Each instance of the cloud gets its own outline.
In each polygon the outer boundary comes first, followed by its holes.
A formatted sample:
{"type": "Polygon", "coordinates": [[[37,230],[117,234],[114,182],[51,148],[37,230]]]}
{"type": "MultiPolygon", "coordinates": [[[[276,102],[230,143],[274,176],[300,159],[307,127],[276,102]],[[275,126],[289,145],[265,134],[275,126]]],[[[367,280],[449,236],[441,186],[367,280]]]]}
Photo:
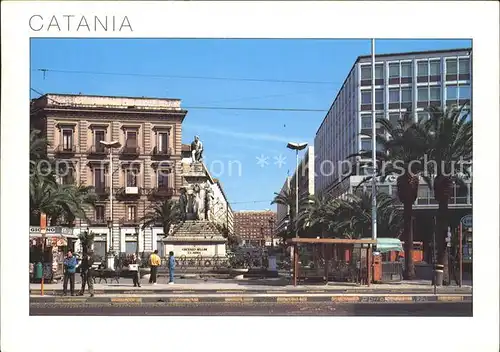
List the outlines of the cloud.
{"type": "Polygon", "coordinates": [[[290,141],[302,141],[306,140],[305,138],[289,137],[283,135],[269,134],[265,133],[243,132],[217,128],[212,127],[203,125],[187,125],[183,127],[184,129],[200,131],[213,133],[236,138],[247,139],[262,141],[279,142],[286,143],[290,141]]]}

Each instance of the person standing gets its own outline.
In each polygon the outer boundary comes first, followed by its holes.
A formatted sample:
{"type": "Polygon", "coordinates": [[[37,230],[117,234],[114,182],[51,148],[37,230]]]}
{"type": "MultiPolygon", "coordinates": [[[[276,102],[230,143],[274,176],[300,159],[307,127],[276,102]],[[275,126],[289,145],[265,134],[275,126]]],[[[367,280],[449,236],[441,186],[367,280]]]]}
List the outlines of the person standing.
{"type": "Polygon", "coordinates": [[[133,281],[134,287],[141,287],[140,282],[140,273],[139,271],[140,259],[138,259],[137,255],[134,253],[132,256],[132,257],[129,264],[134,264],[134,266],[129,266],[129,270],[132,271],[133,281]]]}
{"type": "Polygon", "coordinates": [[[63,262],[64,275],[63,284],[63,295],[67,295],[67,289],[68,279],[70,282],[70,292],[71,296],[74,296],[75,274],[77,262],[76,257],[74,257],[71,251],[68,251],[66,257],[63,262]]]}
{"type": "Polygon", "coordinates": [[[169,263],[168,261],[169,267],[169,284],[174,284],[174,278],[175,260],[174,253],[175,252],[171,251],[169,253],[169,263]]]}
{"type": "Polygon", "coordinates": [[[149,283],[156,285],[157,275],[157,270],[161,263],[161,259],[158,255],[158,250],[156,250],[151,254],[150,258],[150,262],[151,272],[149,283]]]}
{"type": "Polygon", "coordinates": [[[93,269],[92,267],[94,262],[93,257],[93,252],[89,252],[83,254],[82,262],[80,267],[81,273],[82,285],[79,294],[80,296],[84,294],[86,283],[88,286],[89,291],[90,297],[94,297],[94,276],[92,271],[93,269]]]}

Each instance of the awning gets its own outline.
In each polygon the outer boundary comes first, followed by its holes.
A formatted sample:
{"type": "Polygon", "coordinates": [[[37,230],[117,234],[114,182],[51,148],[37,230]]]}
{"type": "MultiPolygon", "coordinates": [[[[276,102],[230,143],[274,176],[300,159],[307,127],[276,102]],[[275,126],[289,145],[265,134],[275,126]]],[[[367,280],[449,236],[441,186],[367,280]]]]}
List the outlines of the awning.
{"type": "MultiPolygon", "coordinates": [[[[77,240],[78,236],[73,234],[73,229],[68,227],[56,226],[46,227],[46,237],[50,237],[73,238],[77,240]]],[[[36,226],[32,226],[29,228],[30,238],[37,238],[42,237],[41,231],[40,227],[36,226]]]]}
{"type": "Polygon", "coordinates": [[[376,250],[381,253],[384,253],[392,251],[403,251],[403,247],[401,242],[402,241],[396,238],[377,238],[377,241],[376,250]]]}

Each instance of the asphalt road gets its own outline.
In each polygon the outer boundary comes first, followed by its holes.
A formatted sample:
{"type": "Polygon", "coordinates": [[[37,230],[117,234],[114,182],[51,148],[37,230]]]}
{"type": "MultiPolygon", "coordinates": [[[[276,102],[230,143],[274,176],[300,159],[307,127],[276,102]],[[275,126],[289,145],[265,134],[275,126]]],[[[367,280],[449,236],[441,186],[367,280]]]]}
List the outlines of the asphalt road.
{"type": "Polygon", "coordinates": [[[126,304],[88,304],[84,305],[74,304],[30,304],[30,315],[50,315],[113,316],[119,315],[124,316],[196,316],[204,315],[215,316],[336,316],[463,316],[472,316],[472,303],[456,303],[397,303],[393,304],[387,303],[357,304],[345,303],[338,304],[332,303],[305,303],[291,304],[261,303],[235,304],[231,303],[209,304],[177,304],[167,303],[134,305],[126,304]]]}

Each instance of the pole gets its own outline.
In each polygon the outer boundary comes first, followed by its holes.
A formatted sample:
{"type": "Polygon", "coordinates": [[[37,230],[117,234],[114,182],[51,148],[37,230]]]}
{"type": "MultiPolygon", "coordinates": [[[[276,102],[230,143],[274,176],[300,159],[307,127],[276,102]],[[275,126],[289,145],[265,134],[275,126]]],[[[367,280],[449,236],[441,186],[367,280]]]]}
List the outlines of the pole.
{"type": "Polygon", "coordinates": [[[45,295],[44,294],[44,266],[45,252],[45,248],[46,232],[47,218],[45,213],[41,213],[40,216],[40,229],[42,240],[42,252],[41,263],[42,267],[41,286],[41,296],[45,295]]]}
{"type": "Polygon", "coordinates": [[[437,260],[436,255],[436,239],[435,235],[436,231],[436,217],[434,217],[434,221],[433,238],[433,279],[434,277],[433,283],[434,295],[436,295],[436,290],[437,290],[436,286],[437,282],[437,277],[436,264],[437,260]]]}
{"type": "Polygon", "coordinates": [[[462,285],[463,271],[463,257],[462,240],[462,236],[463,226],[461,222],[460,221],[459,228],[459,249],[458,247],[459,253],[459,287],[463,286],[462,285]]]}
{"type": "Polygon", "coordinates": [[[110,202],[110,216],[111,226],[109,246],[110,246],[110,251],[111,251],[113,244],[113,237],[112,233],[113,227],[113,161],[112,148],[113,147],[109,146],[109,171],[110,177],[109,175],[110,183],[110,194],[109,198],[110,202]]]}
{"type": "Polygon", "coordinates": [[[298,231],[298,225],[299,205],[299,194],[298,196],[299,189],[298,185],[299,169],[299,163],[298,148],[296,151],[296,183],[295,187],[296,199],[296,212],[295,225],[296,235],[295,237],[299,238],[298,231]]]}
{"type": "MultiPolygon", "coordinates": [[[[372,70],[371,74],[372,88],[372,239],[375,240],[377,239],[377,209],[376,186],[377,165],[376,160],[376,117],[375,108],[376,110],[375,101],[375,39],[371,39],[371,48],[372,70]]],[[[376,243],[374,246],[376,247],[376,243]]]]}

